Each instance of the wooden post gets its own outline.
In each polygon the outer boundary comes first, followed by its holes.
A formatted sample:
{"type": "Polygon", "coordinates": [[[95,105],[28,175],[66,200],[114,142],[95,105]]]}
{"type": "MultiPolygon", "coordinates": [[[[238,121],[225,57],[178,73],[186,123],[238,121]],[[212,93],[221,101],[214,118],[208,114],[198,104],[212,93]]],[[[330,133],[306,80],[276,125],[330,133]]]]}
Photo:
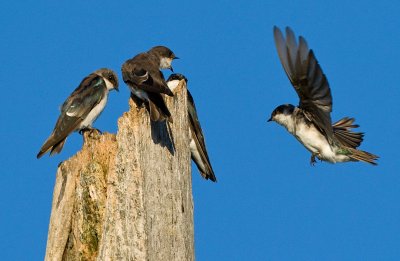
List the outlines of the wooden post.
{"type": "Polygon", "coordinates": [[[130,100],[130,111],[125,113],[118,121],[118,134],[85,134],[85,141],[82,150],[59,166],[55,185],[45,260],[186,260],[194,260],[193,202],[192,197],[189,139],[189,127],[187,111],[186,88],[185,82],[181,81],[180,85],[175,92],[175,97],[165,97],[167,104],[173,116],[174,124],[151,123],[146,108],[137,108],[135,103],[130,100]]]}

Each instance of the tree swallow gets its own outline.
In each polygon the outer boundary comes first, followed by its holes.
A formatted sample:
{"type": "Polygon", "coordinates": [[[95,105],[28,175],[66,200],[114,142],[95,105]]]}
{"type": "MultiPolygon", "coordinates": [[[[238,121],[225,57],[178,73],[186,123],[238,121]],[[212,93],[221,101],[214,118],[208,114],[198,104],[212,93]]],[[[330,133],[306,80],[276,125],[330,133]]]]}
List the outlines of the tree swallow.
{"type": "Polygon", "coordinates": [[[280,105],[272,112],[271,117],[268,121],[274,121],[286,128],[291,134],[311,152],[311,165],[315,164],[315,158],[332,163],[354,161],[361,161],[376,165],[377,156],[368,152],[357,149],[363,140],[364,133],[354,132],[351,130],[360,126],[353,124],[354,119],[346,117],[340,120],[332,125],[330,114],[332,110],[332,98],[330,88],[327,79],[314,55],[314,52],[308,48],[306,41],[301,35],[297,44],[294,32],[288,27],[286,27],[286,40],[280,30],[275,25],[273,31],[276,46],[280,60],[285,71],[300,99],[299,107],[288,104],[280,105]]]}
{"type": "MultiPolygon", "coordinates": [[[[194,101],[191,93],[187,89],[187,98],[189,122],[190,135],[191,139],[190,144],[191,158],[195,163],[199,171],[203,178],[216,182],[216,178],[209,159],[202,130],[198,117],[194,101]]],[[[168,78],[167,83],[171,91],[172,91],[178,86],[180,81],[184,79],[187,84],[187,78],[181,74],[173,74],[168,78]]]]}
{"type": "Polygon", "coordinates": [[[57,121],[52,133],[42,146],[36,158],[39,158],[49,151],[51,156],[55,153],[59,153],[62,149],[67,137],[74,131],[82,131],[88,129],[92,129],[92,124],[99,116],[105,107],[106,105],[109,91],[114,89],[118,91],[118,78],[114,71],[104,68],[102,68],[92,73],[82,80],[80,84],[72,93],[63,104],[61,108],[61,113],[57,121]]]}
{"type": "Polygon", "coordinates": [[[173,97],[173,94],[166,84],[163,74],[160,70],[163,69],[170,69],[173,73],[172,62],[175,59],[179,59],[175,55],[169,48],[162,46],[157,46],[152,48],[148,51],[137,55],[131,59],[127,60],[122,66],[122,73],[124,82],[127,84],[132,93],[142,101],[145,101],[152,121],[163,121],[167,118],[169,122],[172,122],[172,118],[163,98],[162,93],[173,97]]]}

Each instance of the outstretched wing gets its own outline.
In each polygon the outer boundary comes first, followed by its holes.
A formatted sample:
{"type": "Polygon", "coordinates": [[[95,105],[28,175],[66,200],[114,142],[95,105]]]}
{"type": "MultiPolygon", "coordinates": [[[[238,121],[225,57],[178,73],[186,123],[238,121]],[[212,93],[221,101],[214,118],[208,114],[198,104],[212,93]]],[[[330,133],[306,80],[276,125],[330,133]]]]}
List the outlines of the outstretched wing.
{"type": "Polygon", "coordinates": [[[142,53],[129,60],[123,64],[122,69],[122,74],[124,82],[131,86],[134,86],[147,92],[163,93],[173,97],[173,94],[170,89],[169,89],[162,73],[159,69],[157,64],[154,60],[153,62],[147,53],[142,53]]]}
{"type": "Polygon", "coordinates": [[[276,46],[280,60],[287,75],[298,95],[300,99],[299,107],[305,111],[310,119],[325,135],[331,143],[333,134],[330,113],[332,110],[332,98],[330,88],[327,79],[314,55],[313,51],[309,49],[305,40],[301,35],[299,38],[299,43],[297,43],[293,31],[288,27],[286,27],[286,40],[280,30],[274,25],[274,37],[276,46]]]}
{"type": "Polygon", "coordinates": [[[103,98],[106,92],[106,84],[103,79],[103,78],[95,74],[91,74],[85,78],[63,104],[61,108],[61,113],[59,117],[52,133],[43,145],[37,157],[39,157],[56,145],[63,141],[67,136],[78,128],[80,124],[90,112],[103,98]]]}

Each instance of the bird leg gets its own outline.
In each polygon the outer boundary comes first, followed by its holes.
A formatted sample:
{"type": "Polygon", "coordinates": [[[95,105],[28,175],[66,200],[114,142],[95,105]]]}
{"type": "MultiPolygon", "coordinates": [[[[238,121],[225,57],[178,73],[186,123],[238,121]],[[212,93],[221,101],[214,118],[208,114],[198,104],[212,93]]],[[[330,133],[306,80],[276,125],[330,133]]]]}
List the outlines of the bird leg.
{"type": "Polygon", "coordinates": [[[313,166],[315,166],[316,161],[317,163],[316,158],[316,154],[312,154],[310,161],[310,164],[313,166]]]}
{"type": "Polygon", "coordinates": [[[89,132],[89,136],[93,136],[91,135],[96,131],[100,134],[102,134],[102,131],[96,128],[90,127],[86,127],[84,128],[80,130],[79,129],[79,134],[83,135],[85,131],[86,132],[89,132]]]}

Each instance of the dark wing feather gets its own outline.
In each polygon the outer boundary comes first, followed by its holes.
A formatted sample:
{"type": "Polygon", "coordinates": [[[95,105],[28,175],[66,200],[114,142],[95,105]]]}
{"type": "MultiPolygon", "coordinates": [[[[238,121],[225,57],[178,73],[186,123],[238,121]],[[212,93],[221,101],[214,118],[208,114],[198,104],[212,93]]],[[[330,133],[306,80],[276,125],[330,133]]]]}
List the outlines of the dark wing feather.
{"type": "Polygon", "coordinates": [[[153,72],[155,73],[149,75],[148,80],[143,82],[138,87],[147,92],[151,92],[167,94],[169,96],[174,96],[172,92],[167,85],[163,76],[161,72],[159,71],[157,72],[153,72]],[[156,73],[157,74],[159,75],[157,77],[156,73]]]}
{"type": "Polygon", "coordinates": [[[332,128],[333,126],[334,135],[339,142],[343,145],[347,147],[353,148],[355,149],[360,146],[363,140],[364,134],[365,133],[360,132],[356,132],[352,131],[353,128],[357,128],[360,126],[356,124],[353,124],[355,120],[354,118],[350,118],[346,117],[342,119],[333,124],[332,128]]]}
{"type": "MultiPolygon", "coordinates": [[[[168,119],[169,122],[173,123],[173,120],[170,112],[167,106],[166,105],[162,94],[149,92],[148,95],[150,101],[149,102],[155,105],[156,108],[158,112],[159,117],[156,119],[152,118],[153,121],[161,121],[165,119],[168,119]]],[[[152,113],[153,109],[150,108],[152,113]]]]}
{"type": "Polygon", "coordinates": [[[274,37],[276,46],[280,60],[287,75],[298,95],[300,99],[299,107],[304,110],[310,119],[325,135],[332,144],[333,133],[330,115],[332,108],[332,97],[328,82],[312,50],[309,49],[305,40],[303,37],[299,37],[299,43],[297,44],[295,36],[292,30],[288,26],[286,29],[286,41],[280,29],[274,26],[274,37]]]}
{"type": "Polygon", "coordinates": [[[188,110],[191,132],[192,130],[192,137],[195,142],[201,158],[205,166],[206,170],[199,170],[204,178],[209,179],[215,182],[216,178],[210,162],[205,143],[205,141],[201,126],[199,122],[195,105],[193,98],[189,90],[187,90],[188,102],[188,110]]]}
{"type": "Polygon", "coordinates": [[[37,157],[41,156],[51,149],[54,154],[60,152],[64,141],[69,134],[78,129],[80,124],[94,107],[101,101],[105,94],[106,90],[106,85],[102,77],[95,74],[91,74],[82,81],[81,83],[67,99],[63,104],[61,108],[61,113],[59,117],[52,133],[43,145],[37,157]]]}
{"type": "Polygon", "coordinates": [[[91,110],[101,101],[104,96],[106,92],[106,84],[103,79],[103,78],[95,74],[91,74],[82,81],[81,83],[67,99],[62,106],[61,111],[62,114],[65,114],[70,117],[76,117],[80,118],[85,119],[91,110]]]}

